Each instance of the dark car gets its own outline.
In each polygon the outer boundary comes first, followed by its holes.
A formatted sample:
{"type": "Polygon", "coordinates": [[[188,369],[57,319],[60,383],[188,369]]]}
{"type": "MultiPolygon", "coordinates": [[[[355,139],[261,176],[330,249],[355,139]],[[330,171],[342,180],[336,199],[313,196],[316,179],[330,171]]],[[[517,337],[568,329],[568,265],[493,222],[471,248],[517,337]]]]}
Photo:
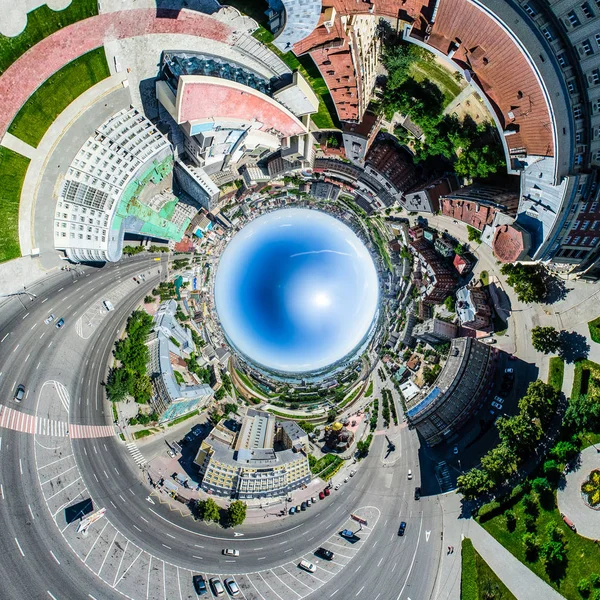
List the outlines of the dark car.
{"type": "Polygon", "coordinates": [[[197,595],[203,595],[207,594],[208,590],[207,588],[206,581],[202,575],[194,575],[193,578],[193,584],[197,595]]]}
{"type": "Polygon", "coordinates": [[[319,497],[322,501],[325,497],[325,495],[323,491],[322,491],[320,492],[319,493],[319,497]]]}
{"type": "Polygon", "coordinates": [[[325,488],[323,491],[323,492],[325,496],[329,496],[330,494],[330,490],[329,488],[325,488]]]}
{"type": "Polygon", "coordinates": [[[420,487],[415,487],[414,497],[417,501],[420,499],[421,493],[420,487]]]}
{"type": "Polygon", "coordinates": [[[61,318],[56,324],[56,328],[60,329],[61,328],[64,326],[64,322],[65,324],[64,318],[61,318]]]}
{"type": "Polygon", "coordinates": [[[315,551],[315,555],[329,561],[333,559],[334,558],[334,554],[332,551],[322,547],[320,547],[315,551]]]}
{"type": "Polygon", "coordinates": [[[25,393],[25,389],[24,385],[21,384],[17,386],[14,397],[14,401],[18,403],[20,403],[24,397],[25,393]]]}
{"type": "Polygon", "coordinates": [[[306,502],[302,502],[301,505],[301,510],[304,511],[305,511],[307,507],[307,503],[306,502]]]}
{"type": "Polygon", "coordinates": [[[353,539],[355,538],[355,534],[353,531],[346,529],[345,529],[340,532],[340,534],[341,536],[347,539],[353,539]]]}
{"type": "Polygon", "coordinates": [[[406,522],[402,521],[400,524],[398,532],[398,536],[404,536],[406,527],[406,522]]]}

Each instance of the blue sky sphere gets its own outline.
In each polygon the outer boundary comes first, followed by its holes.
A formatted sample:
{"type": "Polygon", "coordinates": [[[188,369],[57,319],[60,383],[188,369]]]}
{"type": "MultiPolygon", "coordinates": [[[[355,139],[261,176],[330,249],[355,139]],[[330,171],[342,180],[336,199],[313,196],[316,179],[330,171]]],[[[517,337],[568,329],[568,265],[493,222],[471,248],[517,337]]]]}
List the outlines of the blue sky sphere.
{"type": "Polygon", "coordinates": [[[294,373],[310,372],[329,366],[347,355],[363,340],[374,320],[378,305],[378,277],[372,258],[364,245],[351,229],[340,221],[324,213],[307,209],[281,209],[259,217],[247,225],[231,239],[220,258],[215,281],[215,305],[223,329],[230,342],[243,354],[257,364],[272,370],[294,373]]]}

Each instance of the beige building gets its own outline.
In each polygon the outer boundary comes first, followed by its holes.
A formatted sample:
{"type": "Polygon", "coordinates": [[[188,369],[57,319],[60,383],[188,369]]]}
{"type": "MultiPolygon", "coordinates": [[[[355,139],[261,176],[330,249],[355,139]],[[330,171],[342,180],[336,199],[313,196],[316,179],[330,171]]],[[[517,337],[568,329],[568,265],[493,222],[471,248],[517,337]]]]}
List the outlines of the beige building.
{"type": "Polygon", "coordinates": [[[219,423],[202,443],[194,462],[199,468],[202,479],[201,488],[208,494],[241,499],[257,499],[284,496],[308,483],[311,476],[307,457],[308,435],[294,422],[277,422],[274,416],[268,413],[251,409],[241,422],[231,419],[219,423]]]}

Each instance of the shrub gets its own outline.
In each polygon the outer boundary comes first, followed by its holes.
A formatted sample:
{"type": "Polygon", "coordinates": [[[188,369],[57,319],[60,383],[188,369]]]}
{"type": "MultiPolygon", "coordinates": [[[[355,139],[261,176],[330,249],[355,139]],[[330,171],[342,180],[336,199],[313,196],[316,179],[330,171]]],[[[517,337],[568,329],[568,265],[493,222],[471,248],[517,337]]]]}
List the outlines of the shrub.
{"type": "Polygon", "coordinates": [[[596,573],[594,573],[590,575],[590,581],[593,587],[596,588],[600,588],[600,574],[596,573]]]}
{"type": "Polygon", "coordinates": [[[513,532],[515,530],[516,526],[516,516],[514,512],[515,511],[509,509],[509,510],[505,511],[504,516],[505,516],[507,529],[509,532],[513,532]]]}
{"type": "Polygon", "coordinates": [[[535,498],[529,494],[526,494],[522,500],[523,507],[525,514],[533,517],[537,517],[539,513],[539,507],[537,502],[535,498]]]}
{"type": "Polygon", "coordinates": [[[528,532],[523,534],[522,538],[524,546],[526,560],[529,562],[533,562],[537,561],[539,554],[539,543],[538,539],[533,532],[528,532]]]}
{"type": "Polygon", "coordinates": [[[524,523],[525,529],[529,532],[531,532],[535,531],[536,527],[536,517],[530,514],[525,514],[524,517],[524,523]]]}
{"type": "Polygon", "coordinates": [[[581,596],[585,598],[589,597],[589,596],[591,592],[591,584],[589,580],[585,578],[581,578],[583,579],[580,579],[577,585],[577,589],[581,596]]]}

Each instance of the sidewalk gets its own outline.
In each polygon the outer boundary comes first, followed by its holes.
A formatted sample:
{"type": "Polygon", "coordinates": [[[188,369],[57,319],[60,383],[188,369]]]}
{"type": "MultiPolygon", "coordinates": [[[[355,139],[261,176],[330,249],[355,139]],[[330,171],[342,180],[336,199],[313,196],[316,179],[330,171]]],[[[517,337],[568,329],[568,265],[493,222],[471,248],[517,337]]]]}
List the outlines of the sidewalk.
{"type": "Polygon", "coordinates": [[[472,541],[474,546],[477,551],[518,600],[560,600],[564,597],[556,591],[516,558],[475,521],[471,519],[468,536],[472,541]]]}

